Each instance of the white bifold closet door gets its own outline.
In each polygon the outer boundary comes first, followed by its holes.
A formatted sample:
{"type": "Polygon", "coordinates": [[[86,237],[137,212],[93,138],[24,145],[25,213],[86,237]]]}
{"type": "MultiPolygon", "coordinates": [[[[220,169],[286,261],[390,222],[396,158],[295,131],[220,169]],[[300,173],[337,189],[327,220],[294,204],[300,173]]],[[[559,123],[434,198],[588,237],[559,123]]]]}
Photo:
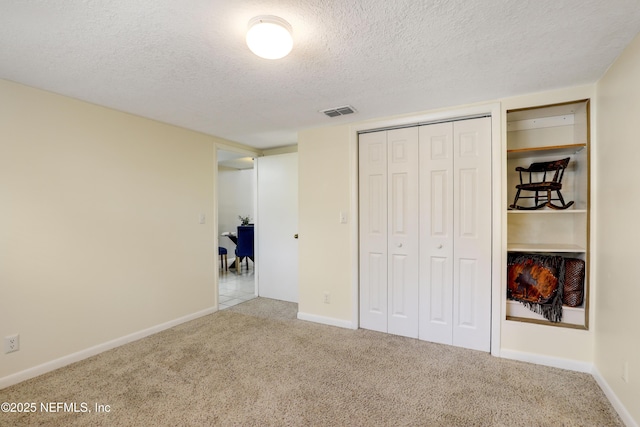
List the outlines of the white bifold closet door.
{"type": "Polygon", "coordinates": [[[359,136],[360,270],[360,326],[369,329],[486,351],[490,350],[491,287],[491,118],[479,118],[424,126],[363,134],[359,136]]]}
{"type": "Polygon", "coordinates": [[[418,220],[418,127],[381,132],[360,135],[359,142],[360,170],[360,206],[365,207],[361,210],[360,227],[361,250],[360,263],[361,284],[360,291],[360,325],[364,328],[410,337],[418,338],[418,261],[419,224],[418,220]]]}
{"type": "Polygon", "coordinates": [[[420,339],[486,351],[490,351],[491,290],[491,118],[479,118],[424,126],[420,127],[420,332],[420,339]]]}

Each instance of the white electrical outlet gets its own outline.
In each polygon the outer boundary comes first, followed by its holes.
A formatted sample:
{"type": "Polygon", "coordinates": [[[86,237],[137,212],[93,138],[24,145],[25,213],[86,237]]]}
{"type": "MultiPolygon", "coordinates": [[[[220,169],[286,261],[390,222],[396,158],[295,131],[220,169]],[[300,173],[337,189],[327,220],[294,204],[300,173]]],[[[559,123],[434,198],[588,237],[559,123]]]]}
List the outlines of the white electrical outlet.
{"type": "Polygon", "coordinates": [[[326,304],[330,304],[330,294],[328,293],[324,293],[324,303],[326,304]]]}
{"type": "Polygon", "coordinates": [[[6,336],[4,339],[4,349],[5,353],[9,353],[14,352],[19,350],[19,334],[15,334],[15,335],[6,336]]]}

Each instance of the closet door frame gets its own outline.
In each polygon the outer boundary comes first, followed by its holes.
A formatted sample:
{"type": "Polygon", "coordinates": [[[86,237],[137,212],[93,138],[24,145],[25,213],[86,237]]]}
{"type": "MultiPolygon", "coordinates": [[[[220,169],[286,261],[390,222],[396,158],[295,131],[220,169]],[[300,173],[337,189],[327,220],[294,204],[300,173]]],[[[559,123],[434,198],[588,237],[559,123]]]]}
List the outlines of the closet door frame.
{"type": "Polygon", "coordinates": [[[501,305],[501,296],[506,290],[501,288],[506,279],[506,254],[503,250],[506,245],[506,224],[501,207],[507,203],[503,172],[506,166],[500,154],[505,151],[504,142],[506,138],[501,125],[503,120],[500,103],[491,103],[462,108],[370,122],[354,125],[349,127],[350,137],[351,186],[351,209],[353,221],[351,230],[352,284],[351,292],[352,307],[351,324],[356,330],[359,326],[359,281],[360,277],[359,266],[359,249],[358,170],[358,133],[368,132],[403,126],[427,124],[461,119],[483,115],[491,115],[491,143],[492,147],[491,160],[491,172],[492,176],[491,193],[492,230],[491,267],[492,274],[491,281],[491,355],[500,356],[501,319],[505,316],[501,305]]]}

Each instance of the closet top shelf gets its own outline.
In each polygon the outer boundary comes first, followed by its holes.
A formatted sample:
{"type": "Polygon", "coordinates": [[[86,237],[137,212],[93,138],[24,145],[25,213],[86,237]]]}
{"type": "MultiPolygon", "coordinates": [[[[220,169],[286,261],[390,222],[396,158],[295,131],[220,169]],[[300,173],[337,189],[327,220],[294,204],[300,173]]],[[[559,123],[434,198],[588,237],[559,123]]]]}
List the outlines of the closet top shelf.
{"type": "Polygon", "coordinates": [[[530,243],[526,242],[522,243],[516,242],[509,242],[506,249],[510,252],[543,252],[556,253],[554,252],[563,253],[582,253],[586,252],[586,248],[582,246],[573,244],[543,243],[530,243]]]}
{"type": "Polygon", "coordinates": [[[576,144],[562,145],[539,147],[515,149],[507,149],[507,158],[520,158],[529,157],[532,155],[542,156],[549,155],[572,155],[586,148],[586,143],[580,143],[576,144]]]}
{"type": "Polygon", "coordinates": [[[561,215],[584,214],[588,213],[586,209],[571,209],[559,210],[546,208],[535,210],[523,210],[507,208],[507,214],[522,215],[531,215],[535,214],[550,215],[561,215]]]}

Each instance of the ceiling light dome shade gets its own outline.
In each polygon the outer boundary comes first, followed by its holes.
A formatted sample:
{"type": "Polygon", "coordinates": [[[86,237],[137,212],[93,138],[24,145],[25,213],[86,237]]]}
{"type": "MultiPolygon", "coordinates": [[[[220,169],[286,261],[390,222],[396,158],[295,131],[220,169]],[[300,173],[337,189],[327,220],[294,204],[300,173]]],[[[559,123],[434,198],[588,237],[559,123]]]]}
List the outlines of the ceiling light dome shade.
{"type": "Polygon", "coordinates": [[[251,51],[258,56],[267,59],[279,59],[287,55],[291,50],[293,46],[292,32],[291,27],[288,22],[281,18],[274,16],[257,16],[249,21],[249,28],[246,37],[247,44],[251,51]]]}

